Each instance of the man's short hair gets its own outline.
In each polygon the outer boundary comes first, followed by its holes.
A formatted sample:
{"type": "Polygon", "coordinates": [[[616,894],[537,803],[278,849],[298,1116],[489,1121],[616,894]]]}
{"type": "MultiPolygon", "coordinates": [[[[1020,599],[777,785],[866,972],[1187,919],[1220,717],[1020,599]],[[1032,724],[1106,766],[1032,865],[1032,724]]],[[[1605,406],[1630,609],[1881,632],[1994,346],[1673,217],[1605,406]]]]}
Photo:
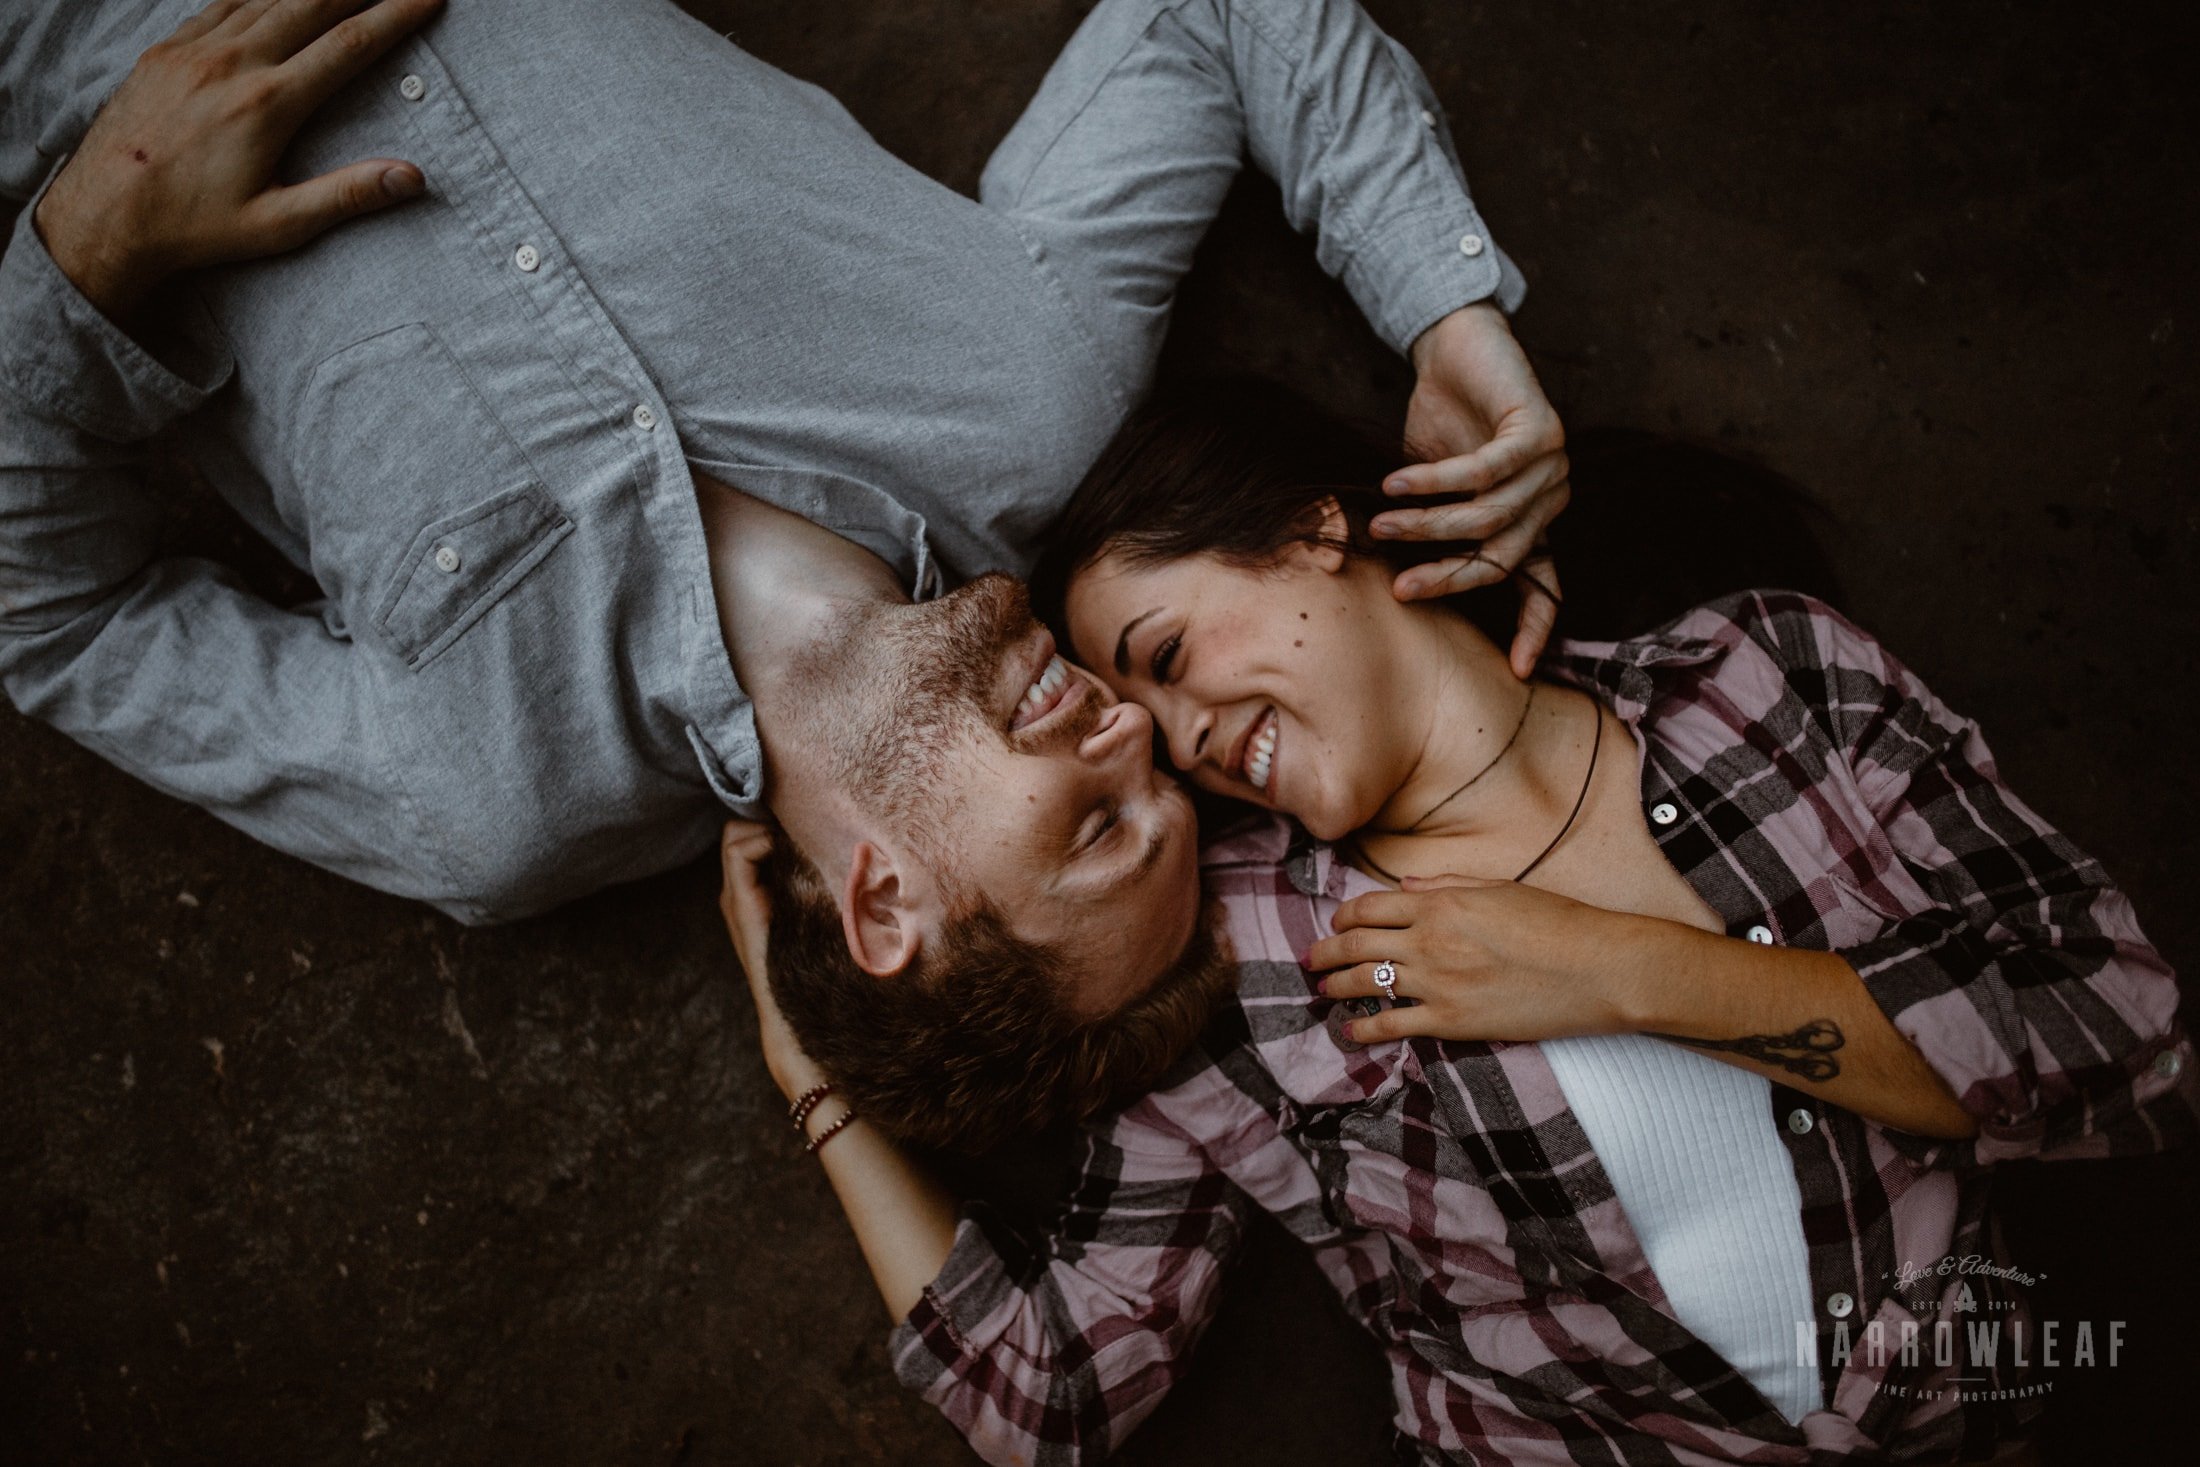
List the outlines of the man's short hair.
{"type": "Polygon", "coordinates": [[[849,1105],[898,1139],[957,1151],[980,1152],[1059,1122],[1080,1121],[1152,1088],[1190,1045],[1234,982],[1235,970],[1203,915],[1186,950],[1147,992],[1107,1017],[1080,1020],[1068,1006],[1061,955],[1016,936],[998,910],[982,899],[953,914],[908,970],[885,980],[861,970],[848,950],[837,899],[817,868],[782,834],[758,873],[773,905],[767,960],[773,994],[808,1056],[822,1066],[849,1105]]]}

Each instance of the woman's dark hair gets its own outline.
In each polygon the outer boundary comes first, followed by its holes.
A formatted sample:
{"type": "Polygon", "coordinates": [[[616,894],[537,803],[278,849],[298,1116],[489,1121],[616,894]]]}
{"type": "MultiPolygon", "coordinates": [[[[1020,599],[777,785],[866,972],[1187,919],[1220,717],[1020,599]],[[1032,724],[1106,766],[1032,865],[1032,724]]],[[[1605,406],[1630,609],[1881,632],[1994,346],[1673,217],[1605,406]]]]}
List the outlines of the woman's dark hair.
{"type": "MultiPolygon", "coordinates": [[[[1059,630],[1068,584],[1078,571],[1107,552],[1150,564],[1208,554],[1247,568],[1271,565],[1291,545],[1333,543],[1349,553],[1384,560],[1397,570],[1430,557],[1424,544],[1375,539],[1368,524],[1382,510],[1401,506],[1379,489],[1384,476],[1405,462],[1401,453],[1284,387],[1254,379],[1234,378],[1194,385],[1158,396],[1130,417],[1092,467],[1051,529],[1031,582],[1034,610],[1059,630]],[[1343,510],[1346,528],[1341,543],[1324,532],[1324,504],[1332,498],[1343,510]]],[[[1507,638],[1516,603],[1509,590],[1496,586],[1454,598],[1460,609],[1495,638],[1507,638]]]]}
{"type": "MultiPolygon", "coordinates": [[[[1170,389],[1133,414],[1100,456],[1054,525],[1031,582],[1034,608],[1059,631],[1068,584],[1079,570],[1108,552],[1151,563],[1208,554],[1245,566],[1267,566],[1292,544],[1323,541],[1323,502],[1334,497],[1345,513],[1344,549],[1401,567],[1457,551],[1456,546],[1374,539],[1367,525],[1381,510],[1429,501],[1394,499],[1378,487],[1408,456],[1287,389],[1255,379],[1233,378],[1170,389]]],[[[1735,591],[1777,585],[1837,601],[1836,583],[1811,522],[1823,514],[1791,481],[1754,463],[1682,440],[1631,430],[1591,430],[1569,439],[1573,502],[1549,530],[1565,596],[1559,634],[1616,639],[1648,630],[1697,605],[1735,591]]],[[[1501,646],[1510,641],[1519,597],[1502,583],[1452,598],[1456,607],[1501,646]]]]}

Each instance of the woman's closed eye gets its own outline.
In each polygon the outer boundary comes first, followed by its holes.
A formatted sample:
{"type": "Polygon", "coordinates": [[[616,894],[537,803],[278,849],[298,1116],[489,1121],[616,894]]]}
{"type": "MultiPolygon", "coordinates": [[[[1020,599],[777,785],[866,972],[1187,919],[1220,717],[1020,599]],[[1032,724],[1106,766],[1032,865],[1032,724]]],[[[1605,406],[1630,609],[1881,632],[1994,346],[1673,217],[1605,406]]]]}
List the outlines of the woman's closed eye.
{"type": "Polygon", "coordinates": [[[1157,685],[1165,684],[1181,647],[1182,633],[1177,633],[1166,639],[1156,647],[1150,662],[1151,680],[1157,685]]]}

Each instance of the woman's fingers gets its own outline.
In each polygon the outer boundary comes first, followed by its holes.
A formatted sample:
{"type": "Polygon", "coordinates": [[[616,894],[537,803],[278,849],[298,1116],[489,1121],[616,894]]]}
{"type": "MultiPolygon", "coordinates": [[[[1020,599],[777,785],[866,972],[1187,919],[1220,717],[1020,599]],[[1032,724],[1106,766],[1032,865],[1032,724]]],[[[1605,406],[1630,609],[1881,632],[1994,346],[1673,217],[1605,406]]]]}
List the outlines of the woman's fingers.
{"type": "Polygon", "coordinates": [[[1332,917],[1333,931],[1340,932],[1356,928],[1396,928],[1411,927],[1418,905],[1402,892],[1378,891],[1366,893],[1342,903],[1332,917]]]}
{"type": "Polygon", "coordinates": [[[737,820],[726,823],[722,839],[723,883],[720,906],[737,954],[752,979],[760,977],[770,918],[769,898],[759,878],[758,865],[770,852],[772,840],[768,826],[737,820]]]}
{"type": "Polygon", "coordinates": [[[1421,1035],[1436,1034],[1437,1024],[1427,1004],[1407,1007],[1394,1007],[1369,1017],[1351,1019],[1344,1027],[1345,1037],[1356,1043],[1370,1045],[1421,1035]]]}
{"type": "Polygon", "coordinates": [[[1362,962],[1373,963],[1388,957],[1401,960],[1410,941],[1407,935],[1411,923],[1402,923],[1396,926],[1361,926],[1338,932],[1315,943],[1308,951],[1305,966],[1312,970],[1338,969],[1362,962]]]}
{"type": "MultiPolygon", "coordinates": [[[[1375,978],[1376,962],[1358,964],[1330,973],[1320,985],[1320,992],[1330,999],[1348,999],[1392,996],[1385,994],[1375,978]]],[[[1407,964],[1395,963],[1394,996],[1401,998],[1414,997],[1407,964]]]]}

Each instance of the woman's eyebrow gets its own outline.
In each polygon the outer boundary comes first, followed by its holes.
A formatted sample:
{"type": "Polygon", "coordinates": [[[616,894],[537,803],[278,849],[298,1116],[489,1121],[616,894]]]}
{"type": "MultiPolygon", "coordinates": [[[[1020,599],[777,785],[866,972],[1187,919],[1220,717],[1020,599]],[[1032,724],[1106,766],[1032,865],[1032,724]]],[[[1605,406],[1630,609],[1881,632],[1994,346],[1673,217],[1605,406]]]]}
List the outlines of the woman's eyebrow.
{"type": "Polygon", "coordinates": [[[1113,662],[1118,675],[1127,676],[1129,671],[1128,639],[1133,631],[1146,620],[1159,613],[1160,608],[1153,608],[1134,618],[1122,628],[1114,653],[1113,662]]]}

